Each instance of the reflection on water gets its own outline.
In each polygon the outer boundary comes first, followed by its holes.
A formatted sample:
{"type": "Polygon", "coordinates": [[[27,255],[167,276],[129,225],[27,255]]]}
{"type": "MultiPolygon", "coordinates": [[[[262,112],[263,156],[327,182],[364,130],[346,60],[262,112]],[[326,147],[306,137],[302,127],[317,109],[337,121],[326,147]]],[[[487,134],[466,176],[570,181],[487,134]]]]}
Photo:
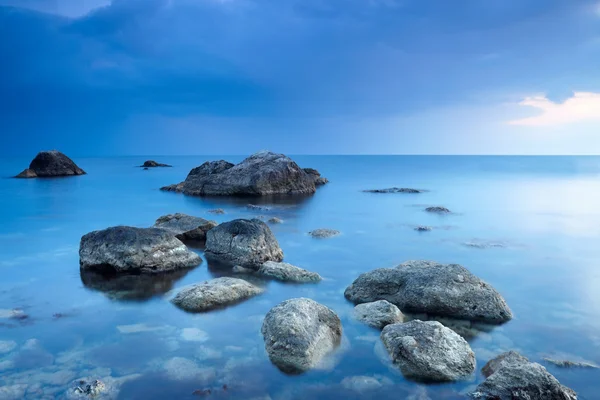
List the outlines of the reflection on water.
{"type": "MultiPolygon", "coordinates": [[[[150,172],[134,167],[145,159],[127,158],[76,160],[89,175],[60,180],[0,180],[0,270],[0,398],[29,399],[62,398],[80,378],[100,379],[109,387],[112,398],[127,399],[202,398],[210,389],[210,398],[247,399],[458,399],[483,379],[478,372],[470,381],[438,385],[423,385],[405,380],[382,351],[378,331],[355,321],[343,291],[360,273],[418,258],[463,265],[502,293],[516,317],[505,325],[490,327],[455,321],[441,321],[467,337],[476,355],[478,367],[503,351],[516,350],[544,366],[562,382],[576,390],[584,400],[597,398],[600,370],[566,369],[544,363],[544,357],[600,362],[600,247],[600,157],[330,157],[296,157],[301,167],[315,167],[332,182],[318,189],[314,196],[261,198],[198,198],[160,191],[159,187],[181,181],[191,169],[214,157],[161,157],[161,161],[175,166],[150,172]],[[291,285],[247,275],[242,277],[266,288],[263,294],[226,309],[200,314],[187,314],[168,302],[166,293],[220,276],[238,276],[228,267],[209,260],[195,269],[156,276],[107,276],[79,270],[77,248],[82,234],[115,225],[151,226],[160,215],[181,212],[222,222],[236,218],[279,217],[284,223],[270,226],[285,254],[285,261],[320,274],[325,279],[316,285],[291,285]],[[276,304],[293,297],[309,297],[333,309],[342,319],[345,342],[333,356],[333,366],[297,376],[284,375],[268,360],[260,330],[264,316],[276,304]],[[395,187],[420,187],[430,191],[416,195],[362,193],[364,189],[395,187]],[[315,241],[306,233],[319,227],[341,230],[339,237],[315,241]],[[448,216],[425,214],[422,205],[441,205],[455,212],[448,216]],[[23,321],[12,318],[15,308],[28,316],[23,321]],[[416,233],[414,226],[433,226],[430,232],[416,233]],[[248,204],[269,206],[268,210],[249,209],[248,204]],[[225,215],[209,214],[213,208],[224,208],[225,215]]],[[[3,175],[16,174],[29,160],[0,160],[3,175]]],[[[187,244],[202,255],[202,244],[187,244]]],[[[243,157],[224,157],[236,163],[243,157]]]]}

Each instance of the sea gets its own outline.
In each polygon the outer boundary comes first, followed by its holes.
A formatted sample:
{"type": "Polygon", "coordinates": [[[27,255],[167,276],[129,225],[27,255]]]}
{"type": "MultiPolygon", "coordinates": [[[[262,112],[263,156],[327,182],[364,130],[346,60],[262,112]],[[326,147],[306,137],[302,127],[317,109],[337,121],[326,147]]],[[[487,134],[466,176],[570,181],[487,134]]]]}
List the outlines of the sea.
{"type": "Polygon", "coordinates": [[[600,399],[600,368],[559,368],[546,358],[600,364],[600,157],[386,156],[291,156],[302,167],[316,168],[331,181],[311,196],[287,198],[199,198],[158,190],[162,186],[183,181],[190,170],[208,160],[242,161],[243,156],[137,157],[73,158],[88,175],[65,178],[20,180],[10,178],[28,166],[29,158],[0,159],[0,399],[39,399],[74,398],[75,388],[97,378],[105,384],[104,398],[118,399],[414,399],[461,399],[484,380],[479,369],[494,356],[512,349],[543,365],[563,384],[575,390],[581,399],[600,399]],[[162,214],[183,213],[223,222],[238,218],[281,218],[284,223],[270,226],[289,263],[321,274],[323,282],[301,285],[264,281],[265,293],[229,308],[201,314],[187,314],[169,301],[181,287],[229,274],[205,260],[202,247],[192,247],[205,261],[195,269],[167,276],[102,278],[80,272],[78,251],[80,239],[85,233],[117,225],[150,227],[162,214]],[[353,305],[344,298],[344,291],[361,273],[383,267],[392,267],[409,260],[428,260],[460,264],[497,289],[505,298],[515,317],[504,325],[473,329],[465,334],[478,360],[476,372],[467,380],[445,384],[427,384],[406,379],[390,362],[379,338],[379,331],[354,320],[353,305]],[[313,370],[299,375],[285,375],[268,360],[260,330],[265,313],[283,300],[302,297],[311,298],[337,312],[343,324],[343,338],[340,347],[313,370]],[[424,189],[424,193],[367,193],[363,190],[397,187],[424,189]],[[315,240],[307,232],[320,228],[339,229],[340,236],[315,240]],[[146,159],[171,164],[173,168],[138,168],[146,159]],[[445,206],[453,212],[447,216],[424,212],[427,206],[445,206]],[[270,206],[269,210],[248,209],[247,204],[270,206]],[[431,232],[417,232],[415,226],[431,226],[431,232]],[[207,211],[221,207],[226,214],[216,215],[207,211]]]}

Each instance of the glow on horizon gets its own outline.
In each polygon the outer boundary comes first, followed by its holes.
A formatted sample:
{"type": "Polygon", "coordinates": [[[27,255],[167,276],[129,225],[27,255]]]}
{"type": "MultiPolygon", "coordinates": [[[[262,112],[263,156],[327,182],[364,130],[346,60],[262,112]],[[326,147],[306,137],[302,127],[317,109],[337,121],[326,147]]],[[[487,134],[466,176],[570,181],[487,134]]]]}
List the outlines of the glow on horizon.
{"type": "Polygon", "coordinates": [[[575,92],[573,96],[561,103],[557,103],[550,100],[545,96],[538,96],[528,97],[519,103],[520,106],[524,106],[536,108],[542,111],[540,115],[509,121],[507,124],[514,125],[538,127],[543,126],[560,126],[574,123],[596,121],[600,122],[600,93],[586,92],[575,92]]]}

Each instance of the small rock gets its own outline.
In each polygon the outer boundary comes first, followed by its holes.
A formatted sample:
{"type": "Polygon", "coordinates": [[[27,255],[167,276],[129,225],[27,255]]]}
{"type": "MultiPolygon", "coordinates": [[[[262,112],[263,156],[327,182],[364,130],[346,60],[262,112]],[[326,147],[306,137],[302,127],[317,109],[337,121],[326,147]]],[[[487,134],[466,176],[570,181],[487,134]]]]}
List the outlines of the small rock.
{"type": "Polygon", "coordinates": [[[206,211],[208,212],[208,213],[220,215],[225,214],[225,211],[223,209],[219,208],[218,209],[214,209],[206,211]]]}
{"type": "Polygon", "coordinates": [[[418,226],[414,228],[414,229],[419,232],[425,232],[432,231],[432,228],[428,226],[418,226]]]}
{"type": "Polygon", "coordinates": [[[402,193],[415,194],[422,193],[425,191],[424,190],[408,188],[404,188],[392,187],[393,188],[380,189],[364,190],[364,192],[373,193],[402,193]]]}
{"type": "Polygon", "coordinates": [[[247,204],[247,208],[252,210],[263,211],[270,211],[272,207],[259,205],[247,204]]]}
{"type": "Polygon", "coordinates": [[[404,321],[404,317],[400,310],[393,304],[385,300],[382,300],[373,302],[360,304],[354,308],[354,315],[357,319],[374,328],[381,329],[390,324],[400,323],[404,321]]]}
{"type": "Polygon", "coordinates": [[[394,362],[406,377],[423,381],[440,382],[453,381],[463,379],[472,374],[475,369],[475,356],[468,343],[460,336],[439,322],[414,320],[407,323],[388,325],[383,329],[381,336],[384,345],[394,362]]]}
{"type": "Polygon", "coordinates": [[[37,154],[35,158],[31,162],[29,168],[17,175],[18,178],[51,177],[84,175],[85,171],[78,167],[69,157],[58,151],[54,150],[50,151],[43,151],[37,154]]]}
{"type": "Polygon", "coordinates": [[[151,160],[146,160],[148,161],[145,161],[141,167],[142,167],[145,169],[149,168],[162,167],[172,167],[171,165],[159,163],[155,161],[151,160]]]}
{"type": "Polygon", "coordinates": [[[334,237],[340,235],[340,231],[331,229],[321,228],[309,232],[308,234],[314,238],[329,238],[334,237]]]}
{"type": "Polygon", "coordinates": [[[220,308],[237,303],[262,293],[263,289],[241,279],[226,277],[221,277],[199,284],[181,290],[171,302],[178,307],[189,312],[205,312],[220,308]]]}
{"type": "Polygon", "coordinates": [[[507,247],[505,243],[499,242],[474,241],[470,241],[472,242],[464,242],[463,245],[467,247],[482,249],[491,248],[503,248],[507,247]]]}
{"type": "Polygon", "coordinates": [[[283,223],[283,220],[279,219],[281,218],[273,217],[268,220],[269,223],[274,224],[279,224],[283,223]]]}
{"type": "Polygon", "coordinates": [[[24,319],[28,318],[26,313],[23,310],[19,309],[0,309],[0,319],[24,319]]]}
{"type": "Polygon", "coordinates": [[[238,266],[234,267],[233,271],[237,273],[243,273],[256,275],[285,282],[304,283],[315,283],[321,281],[321,276],[317,273],[305,270],[287,263],[269,261],[265,263],[257,270],[250,269],[238,266]]]}
{"type": "Polygon", "coordinates": [[[432,207],[428,207],[424,210],[431,213],[435,213],[442,214],[450,213],[452,212],[448,209],[444,207],[439,206],[436,206],[432,207]]]}
{"type": "Polygon", "coordinates": [[[270,310],[265,317],[261,330],[265,343],[265,347],[271,361],[282,371],[288,373],[302,373],[318,365],[325,357],[341,344],[342,328],[340,319],[332,310],[310,299],[302,298],[297,298],[282,302],[270,310]]]}

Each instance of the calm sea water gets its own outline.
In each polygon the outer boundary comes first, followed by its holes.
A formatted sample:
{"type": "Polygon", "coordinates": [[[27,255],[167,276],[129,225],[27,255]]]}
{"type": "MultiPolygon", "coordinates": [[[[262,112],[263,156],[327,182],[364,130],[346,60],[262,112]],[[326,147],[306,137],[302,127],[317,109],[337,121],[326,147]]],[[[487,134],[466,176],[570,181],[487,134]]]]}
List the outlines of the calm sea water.
{"type": "MultiPolygon", "coordinates": [[[[207,160],[223,158],[236,163],[243,157],[197,157],[153,157],[175,166],[146,171],[135,167],[150,157],[75,159],[89,175],[71,178],[26,180],[0,179],[0,342],[0,398],[61,398],[75,379],[91,376],[113,382],[121,399],[195,398],[193,391],[211,389],[211,398],[333,399],[344,398],[425,398],[458,398],[483,379],[478,372],[470,381],[444,385],[423,385],[405,380],[402,375],[382,361],[378,332],[352,320],[352,306],[343,298],[343,290],[361,273],[375,268],[392,266],[414,258],[461,264],[500,290],[515,314],[513,321],[469,339],[480,367],[498,353],[513,349],[541,363],[544,357],[600,362],[600,157],[442,157],[294,156],[300,166],[316,168],[332,181],[313,196],[292,201],[276,201],[272,210],[261,213],[264,217],[278,216],[286,222],[272,228],[284,252],[286,261],[321,274],[326,279],[318,285],[289,285],[269,281],[265,294],[225,310],[199,315],[186,314],[168,302],[175,289],[223,274],[206,262],[192,271],[165,278],[109,281],[79,274],[78,244],[83,233],[115,225],[150,226],[162,214],[181,212],[221,221],[258,215],[244,206],[260,200],[202,199],[158,191],[161,186],[182,181],[190,169],[207,160]],[[273,305],[293,297],[309,297],[334,309],[343,321],[344,343],[322,368],[297,376],[285,376],[269,362],[260,333],[261,319],[273,305]],[[345,389],[342,380],[355,376],[374,376],[382,382],[381,389],[359,393],[345,389]],[[421,194],[367,194],[360,190],[392,186],[412,187],[430,190],[421,194]],[[306,232],[316,228],[340,229],[342,236],[325,240],[312,239],[306,232]],[[422,212],[429,205],[447,206],[455,214],[441,217],[422,212]],[[28,318],[7,318],[11,309],[21,310],[28,318]],[[434,227],[432,232],[419,233],[412,229],[421,224],[434,227]],[[469,247],[465,243],[501,244],[505,247],[469,247]],[[225,208],[226,215],[207,214],[213,208],[225,208]]],[[[564,369],[544,364],[562,383],[575,389],[584,400],[598,398],[600,370],[564,369]]],[[[23,170],[29,159],[0,159],[0,174],[7,177],[23,170]]]]}

